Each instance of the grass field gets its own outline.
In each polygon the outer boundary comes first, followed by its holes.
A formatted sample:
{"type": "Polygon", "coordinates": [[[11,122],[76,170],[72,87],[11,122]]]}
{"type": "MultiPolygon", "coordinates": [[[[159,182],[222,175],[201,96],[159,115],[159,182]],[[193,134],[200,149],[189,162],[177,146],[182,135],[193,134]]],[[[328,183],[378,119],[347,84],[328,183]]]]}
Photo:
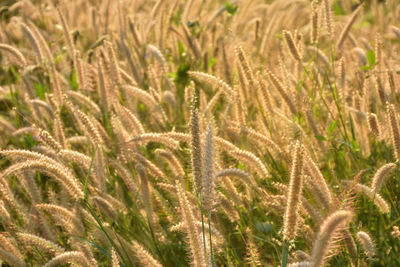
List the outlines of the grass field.
{"type": "Polygon", "coordinates": [[[400,2],[396,0],[377,1],[335,0],[241,0],[237,1],[203,0],[126,0],[114,1],[0,0],[0,252],[1,266],[219,266],[400,266],[400,62],[400,2]]]}

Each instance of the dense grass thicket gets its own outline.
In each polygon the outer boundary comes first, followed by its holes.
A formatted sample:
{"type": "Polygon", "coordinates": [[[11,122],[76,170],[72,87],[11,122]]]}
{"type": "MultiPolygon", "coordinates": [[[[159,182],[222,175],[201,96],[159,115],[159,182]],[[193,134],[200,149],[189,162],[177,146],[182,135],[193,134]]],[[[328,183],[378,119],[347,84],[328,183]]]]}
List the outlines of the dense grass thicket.
{"type": "Polygon", "coordinates": [[[400,266],[400,53],[400,2],[396,0],[377,1],[323,0],[243,0],[239,1],[203,0],[107,0],[99,1],[6,0],[0,2],[0,250],[1,266],[216,266],[400,266]]]}

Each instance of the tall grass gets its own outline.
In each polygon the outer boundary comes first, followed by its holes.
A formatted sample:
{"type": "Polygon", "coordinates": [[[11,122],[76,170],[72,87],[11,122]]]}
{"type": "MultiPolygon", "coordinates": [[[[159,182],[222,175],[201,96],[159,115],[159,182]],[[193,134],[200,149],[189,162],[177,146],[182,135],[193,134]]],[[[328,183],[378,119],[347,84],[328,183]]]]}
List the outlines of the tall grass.
{"type": "Polygon", "coordinates": [[[399,226],[400,222],[400,188],[398,162],[400,156],[399,107],[399,60],[400,32],[398,22],[399,5],[396,0],[355,2],[341,0],[223,1],[200,0],[154,1],[50,1],[8,0],[0,8],[0,258],[5,266],[266,266],[400,266],[399,226]]]}

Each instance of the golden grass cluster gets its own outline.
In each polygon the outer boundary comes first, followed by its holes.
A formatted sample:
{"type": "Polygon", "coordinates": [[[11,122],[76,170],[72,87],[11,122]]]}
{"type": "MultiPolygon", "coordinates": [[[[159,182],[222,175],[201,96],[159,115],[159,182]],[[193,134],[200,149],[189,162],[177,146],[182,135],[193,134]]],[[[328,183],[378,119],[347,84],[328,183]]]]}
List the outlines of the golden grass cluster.
{"type": "Polygon", "coordinates": [[[400,108],[400,54],[400,6],[396,0],[377,1],[317,0],[242,1],[182,0],[64,1],[6,0],[0,7],[0,256],[4,266],[176,266],[365,266],[369,264],[400,265],[399,223],[400,219],[400,175],[397,167],[400,156],[399,112],[400,108]]]}

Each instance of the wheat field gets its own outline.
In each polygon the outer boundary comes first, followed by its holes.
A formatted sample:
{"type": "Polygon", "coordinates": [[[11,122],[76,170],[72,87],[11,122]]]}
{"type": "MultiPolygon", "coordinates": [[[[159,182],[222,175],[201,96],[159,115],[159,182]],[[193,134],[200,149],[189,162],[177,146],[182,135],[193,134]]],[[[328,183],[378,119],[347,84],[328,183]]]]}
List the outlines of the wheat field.
{"type": "Polygon", "coordinates": [[[72,0],[2,0],[0,7],[0,266],[284,266],[400,266],[400,2],[396,0],[241,0],[237,1],[205,0],[72,0]]]}

